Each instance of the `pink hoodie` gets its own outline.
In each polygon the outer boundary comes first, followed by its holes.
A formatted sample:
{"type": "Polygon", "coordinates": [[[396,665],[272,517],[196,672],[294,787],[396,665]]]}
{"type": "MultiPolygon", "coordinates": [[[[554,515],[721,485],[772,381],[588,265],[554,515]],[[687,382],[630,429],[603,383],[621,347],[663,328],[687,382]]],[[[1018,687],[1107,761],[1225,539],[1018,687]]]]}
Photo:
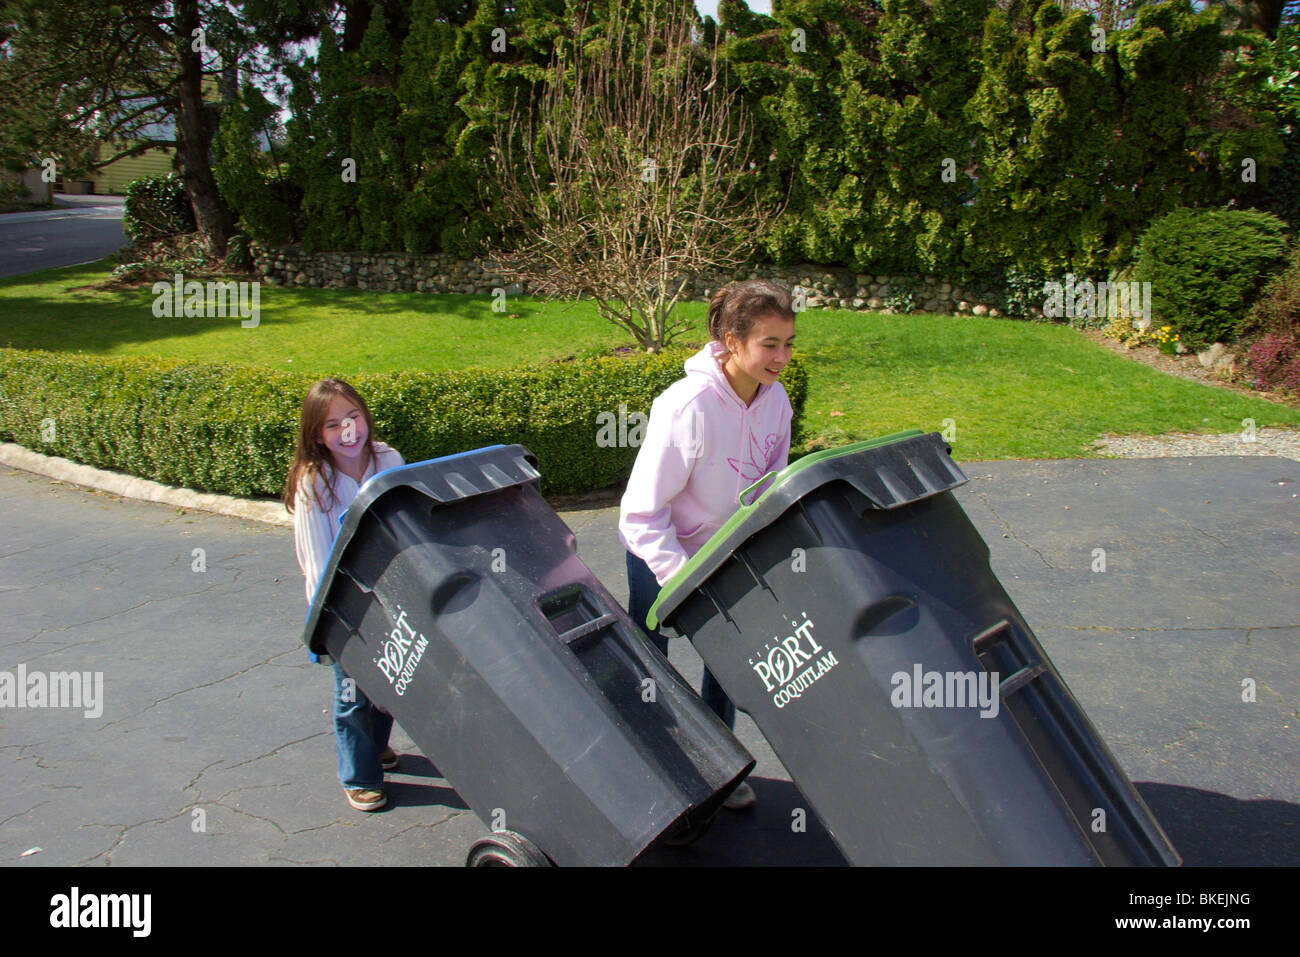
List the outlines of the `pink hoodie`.
{"type": "Polygon", "coordinates": [[[727,352],[721,343],[711,342],[685,362],[686,377],[674,383],[654,400],[646,430],[620,509],[619,536],[624,546],[647,563],[661,585],[674,575],[738,508],[738,494],[769,472],[778,470],[787,465],[793,409],[782,385],[761,386],[749,407],[733,391],[721,367],[727,352]]]}

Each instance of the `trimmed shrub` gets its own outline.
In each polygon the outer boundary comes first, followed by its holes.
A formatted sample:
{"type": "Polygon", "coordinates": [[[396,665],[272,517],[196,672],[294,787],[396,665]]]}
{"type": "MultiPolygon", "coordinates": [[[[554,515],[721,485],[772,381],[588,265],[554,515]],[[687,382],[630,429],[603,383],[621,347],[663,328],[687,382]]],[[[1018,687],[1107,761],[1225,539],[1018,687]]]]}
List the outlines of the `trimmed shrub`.
{"type": "Polygon", "coordinates": [[[1244,330],[1244,318],[1261,287],[1285,261],[1288,252],[1284,222],[1273,215],[1254,210],[1198,209],[1181,208],[1156,221],[1143,235],[1138,245],[1137,279],[1152,282],[1153,319],[1173,327],[1189,349],[1200,349],[1214,342],[1235,340],[1244,330]]]}
{"type": "Polygon", "coordinates": [[[131,242],[150,242],[193,231],[196,227],[192,208],[180,177],[173,172],[166,175],[137,179],[128,185],[124,204],[123,229],[131,242]]]}
{"type": "MultiPolygon", "coordinates": [[[[290,463],[301,401],[316,377],[261,369],[138,358],[120,359],[0,348],[0,437],[36,450],[170,484],[234,495],[278,495],[290,463]]],[[[412,462],[495,444],[522,443],[538,456],[546,491],[577,492],[615,485],[629,475],[637,448],[598,446],[599,415],[647,412],[655,396],[682,375],[686,350],[669,350],[654,356],[602,357],[514,370],[380,373],[347,377],[368,401],[378,433],[412,462]]],[[[797,358],[781,376],[795,409],[796,438],[807,385],[806,372],[797,358]]]]}

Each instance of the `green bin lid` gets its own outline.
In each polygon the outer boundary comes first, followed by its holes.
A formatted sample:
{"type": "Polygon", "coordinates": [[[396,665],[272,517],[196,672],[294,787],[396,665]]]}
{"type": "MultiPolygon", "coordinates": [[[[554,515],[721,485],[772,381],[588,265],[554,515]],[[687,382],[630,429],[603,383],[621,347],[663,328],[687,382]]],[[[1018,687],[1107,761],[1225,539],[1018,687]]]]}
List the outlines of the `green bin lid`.
{"type": "Polygon", "coordinates": [[[803,496],[829,482],[842,479],[857,489],[878,509],[894,509],[949,490],[969,481],[950,456],[951,450],[939,434],[909,430],[807,455],[774,474],[770,473],[740,493],[740,507],[688,562],[663,586],[647,617],[647,624],[654,630],[740,546],[782,515],[803,496]],[[745,498],[760,486],[771,482],[757,499],[746,504],[745,498]]]}

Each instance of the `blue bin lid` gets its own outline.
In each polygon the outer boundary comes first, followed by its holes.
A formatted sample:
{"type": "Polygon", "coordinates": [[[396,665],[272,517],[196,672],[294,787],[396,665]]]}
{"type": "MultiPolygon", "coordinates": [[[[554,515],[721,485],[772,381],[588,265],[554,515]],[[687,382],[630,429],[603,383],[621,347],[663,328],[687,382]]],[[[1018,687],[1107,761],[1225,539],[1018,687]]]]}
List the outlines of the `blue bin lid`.
{"type": "Polygon", "coordinates": [[[531,484],[541,486],[536,456],[521,445],[495,445],[471,451],[386,469],[368,479],[340,518],[341,526],[312,599],[304,626],[303,642],[314,655],[324,654],[324,650],[312,649],[312,640],[322,608],[340,560],[366,512],[382,497],[398,488],[414,488],[438,505],[450,505],[475,496],[493,493],[515,486],[531,484]]]}

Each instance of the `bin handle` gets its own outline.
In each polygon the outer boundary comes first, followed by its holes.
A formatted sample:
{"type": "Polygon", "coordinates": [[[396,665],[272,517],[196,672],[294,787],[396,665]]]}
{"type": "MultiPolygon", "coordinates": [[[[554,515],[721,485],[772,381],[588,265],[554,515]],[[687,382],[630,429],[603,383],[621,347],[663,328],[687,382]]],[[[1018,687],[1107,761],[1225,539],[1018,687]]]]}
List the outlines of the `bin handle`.
{"type": "Polygon", "coordinates": [[[753,504],[752,502],[746,502],[745,497],[759,486],[777,474],[775,471],[769,471],[755,482],[740,492],[738,496],[738,502],[743,508],[753,504]]]}

